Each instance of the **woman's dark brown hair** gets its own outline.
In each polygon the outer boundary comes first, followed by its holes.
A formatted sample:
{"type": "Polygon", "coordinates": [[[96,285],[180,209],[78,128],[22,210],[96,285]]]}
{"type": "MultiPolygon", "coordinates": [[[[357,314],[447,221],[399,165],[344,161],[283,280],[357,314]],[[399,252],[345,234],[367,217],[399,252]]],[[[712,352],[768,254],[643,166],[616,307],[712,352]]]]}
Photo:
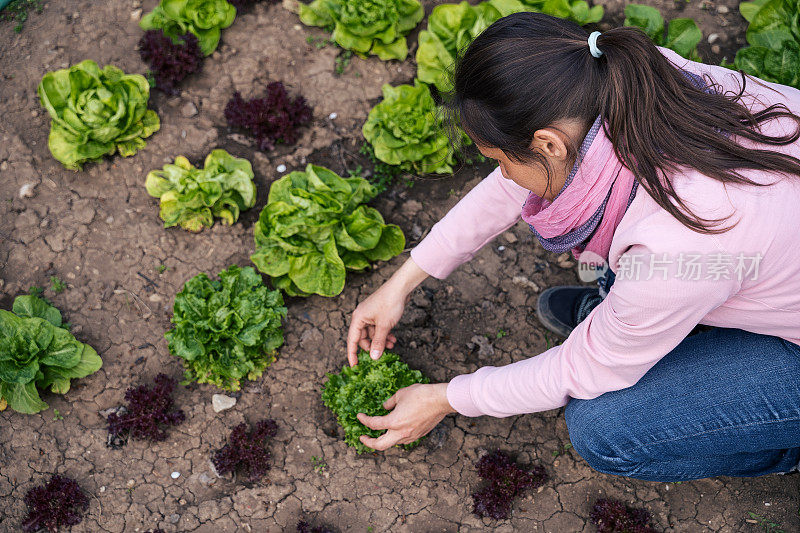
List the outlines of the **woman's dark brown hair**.
{"type": "Polygon", "coordinates": [[[773,146],[792,144],[800,137],[800,119],[781,104],[752,112],[741,102],[748,79],[743,75],[739,93],[724,93],[713,85],[710,91],[692,84],[684,73],[671,64],[641,30],[625,27],[605,31],[596,41],[603,54],[599,59],[592,56],[587,43],[588,33],[575,23],[538,13],[515,13],[494,23],[473,41],[455,66],[454,90],[445,103],[445,110],[477,143],[503,150],[512,159],[523,162],[539,161],[552,176],[542,156],[530,150],[534,132],[564,119],[579,119],[587,130],[599,114],[604,119],[607,134],[620,161],[633,172],[642,187],[661,206],[686,226],[701,233],[720,233],[730,228],[718,227],[724,219],[707,219],[694,215],[678,196],[667,176],[681,168],[692,168],[721,182],[760,185],[738,173],[739,168],[800,175],[800,159],[771,150],[741,147],[735,137],[773,146]],[[793,133],[771,137],[761,132],[761,124],[776,118],[792,118],[798,126],[793,133]]]}

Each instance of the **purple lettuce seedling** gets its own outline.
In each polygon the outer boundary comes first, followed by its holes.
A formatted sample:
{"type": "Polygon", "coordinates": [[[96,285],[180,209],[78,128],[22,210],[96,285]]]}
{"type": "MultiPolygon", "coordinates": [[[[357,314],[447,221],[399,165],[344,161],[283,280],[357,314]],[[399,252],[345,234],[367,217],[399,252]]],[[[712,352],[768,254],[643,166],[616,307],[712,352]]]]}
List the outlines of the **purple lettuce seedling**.
{"type": "Polygon", "coordinates": [[[128,388],[124,396],[128,404],[125,412],[109,414],[107,419],[109,435],[113,438],[121,439],[128,435],[138,440],[163,441],[166,437],[165,426],[173,426],[181,423],[186,419],[183,410],[174,410],[172,394],[178,381],[163,374],[159,374],[154,380],[153,388],[144,385],[128,388]]]}
{"type": "Polygon", "coordinates": [[[267,85],[267,97],[244,100],[239,92],[235,92],[231,100],[227,103],[224,113],[229,126],[245,129],[256,139],[258,145],[261,150],[272,150],[277,142],[289,145],[296,143],[298,136],[297,128],[310,124],[312,116],[312,110],[307,104],[305,98],[301,96],[290,98],[282,82],[273,82],[267,85]]]}
{"type": "Polygon", "coordinates": [[[77,482],[69,478],[54,474],[45,485],[32,488],[25,494],[24,501],[28,509],[28,514],[22,524],[22,531],[34,533],[44,529],[55,533],[60,527],[76,525],[82,521],[83,515],[89,506],[89,501],[77,482]]]}
{"type": "Polygon", "coordinates": [[[265,448],[268,439],[277,435],[277,425],[274,420],[266,419],[257,423],[255,429],[249,432],[247,423],[241,423],[232,430],[228,444],[216,452],[212,459],[213,465],[219,475],[241,470],[246,472],[251,483],[257,481],[267,473],[271,466],[271,455],[265,448]]]}
{"type": "Polygon", "coordinates": [[[297,533],[333,533],[333,531],[323,526],[311,526],[308,522],[304,521],[300,521],[297,525],[297,533]]]}
{"type": "Polygon", "coordinates": [[[651,516],[647,510],[627,507],[623,502],[617,500],[603,499],[599,499],[595,503],[589,517],[597,527],[598,533],[656,533],[656,530],[651,527],[649,523],[651,516]]]}
{"type": "Polygon", "coordinates": [[[520,495],[523,491],[541,486],[547,480],[547,474],[542,466],[537,465],[528,470],[523,470],[503,451],[495,451],[484,456],[475,464],[479,475],[487,483],[473,494],[473,512],[480,517],[490,517],[496,519],[505,519],[509,517],[514,498],[520,495]]]}
{"type": "Polygon", "coordinates": [[[173,95],[179,93],[178,84],[189,75],[201,69],[203,57],[197,37],[191,33],[187,33],[180,37],[181,42],[175,43],[160,30],[147,30],[138,43],[142,60],[149,65],[157,88],[168,94],[173,95]]]}

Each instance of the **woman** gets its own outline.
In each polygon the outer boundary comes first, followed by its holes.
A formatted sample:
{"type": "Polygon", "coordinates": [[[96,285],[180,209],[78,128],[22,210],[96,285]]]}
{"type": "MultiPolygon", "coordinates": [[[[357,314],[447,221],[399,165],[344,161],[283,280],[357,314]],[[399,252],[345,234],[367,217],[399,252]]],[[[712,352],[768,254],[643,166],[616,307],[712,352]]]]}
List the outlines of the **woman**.
{"type": "Polygon", "coordinates": [[[607,267],[602,288],[550,288],[541,295],[537,312],[545,326],[568,336],[564,343],[536,356],[504,367],[485,367],[444,384],[418,385],[399,390],[384,406],[392,412],[382,417],[359,416],[367,427],[389,430],[376,439],[362,436],[364,444],[378,450],[417,439],[432,429],[448,412],[501,417],[565,407],[565,415],[573,447],[598,471],[648,480],[675,481],[723,475],[753,476],[794,470],[800,458],[800,144],[800,90],[764,82],[723,68],[691,62],[655,46],[635,28],[619,28],[590,36],[576,24],[540,14],[519,13],[497,21],[471,44],[456,68],[454,94],[446,105],[485,156],[496,159],[500,167],[467,194],[411,253],[411,258],[379,289],[356,307],[348,336],[348,359],[355,365],[358,345],[377,357],[397,341],[389,331],[398,322],[409,293],[429,275],[442,279],[522,216],[547,250],[572,250],[584,264],[607,267]],[[698,323],[717,327],[688,337],[698,323]]]}

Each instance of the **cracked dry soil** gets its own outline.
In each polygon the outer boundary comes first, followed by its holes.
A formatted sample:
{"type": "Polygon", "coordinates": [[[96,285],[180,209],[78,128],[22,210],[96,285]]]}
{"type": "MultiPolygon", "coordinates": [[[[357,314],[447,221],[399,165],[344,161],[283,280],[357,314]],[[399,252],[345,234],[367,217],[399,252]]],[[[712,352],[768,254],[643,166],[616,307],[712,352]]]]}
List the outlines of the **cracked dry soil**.
{"type": "MultiPolygon", "coordinates": [[[[145,72],[135,47],[140,35],[137,18],[156,4],[155,0],[46,2],[42,15],[33,14],[18,36],[7,22],[0,25],[0,198],[0,307],[9,308],[13,298],[33,285],[48,287],[51,274],[68,283],[64,293],[44,292],[74,326],[73,333],[101,353],[105,366],[96,374],[75,382],[67,396],[44,395],[52,408],[37,415],[0,413],[0,531],[19,531],[25,492],[55,471],[75,478],[91,497],[90,512],[74,532],[135,532],[159,527],[170,532],[291,531],[301,517],[345,531],[595,531],[585,517],[598,496],[617,498],[652,511],[658,530],[689,532],[761,531],[748,510],[780,524],[785,531],[800,531],[798,477],[720,478],[675,484],[653,483],[597,474],[571,449],[561,410],[505,419],[448,417],[417,449],[359,456],[345,446],[332,414],[320,402],[323,375],[344,365],[344,339],[348,318],[358,300],[370,293],[403,262],[403,256],[362,275],[350,275],[344,292],[337,298],[290,299],[284,347],[261,381],[245,384],[235,408],[216,415],[211,408],[212,386],[180,387],[175,400],[188,416],[162,443],[131,442],[121,450],[106,449],[106,425],[99,412],[122,403],[125,389],[164,372],[179,377],[181,364],[168,353],[164,339],[174,295],[188,278],[200,272],[215,274],[233,263],[245,266],[253,249],[252,228],[280,163],[296,170],[309,160],[343,173],[359,164],[360,128],[383,83],[408,83],[414,75],[414,64],[354,59],[341,76],[334,73],[335,47],[316,48],[306,42],[306,36],[325,37],[320,29],[301,27],[297,17],[279,5],[258,5],[244,12],[224,34],[221,47],[185,85],[180,98],[154,92],[150,104],[161,116],[162,128],[135,157],[107,159],[78,173],[63,170],[46,149],[49,120],[37,101],[36,86],[44,73],[89,58],[133,72],[145,72]],[[254,162],[259,202],[232,227],[218,225],[197,235],[162,227],[156,202],[143,188],[144,174],[183,153],[196,163],[217,146],[254,162]],[[315,121],[295,147],[262,154],[227,132],[221,110],[235,88],[251,98],[273,80],[283,80],[292,91],[302,91],[314,108],[315,121]],[[551,478],[543,488],[518,502],[509,521],[483,521],[472,515],[470,493],[479,483],[472,464],[483,451],[494,447],[514,452],[521,463],[543,463],[551,478]],[[267,480],[251,486],[212,475],[208,460],[237,423],[266,417],[279,421],[279,434],[271,445],[275,463],[267,480]],[[25,183],[35,185],[33,198],[19,198],[18,192],[25,183]]],[[[532,313],[538,290],[549,285],[577,282],[571,263],[541,250],[524,226],[516,226],[445,281],[430,280],[414,295],[396,332],[402,357],[438,382],[487,364],[506,364],[540,352],[551,342],[532,313]],[[491,343],[472,340],[477,335],[489,335],[491,343]]],[[[411,245],[490,169],[465,167],[451,177],[396,185],[374,202],[387,219],[402,226],[411,245]]],[[[706,59],[717,62],[743,44],[743,23],[731,2],[727,13],[719,6],[653,2],[670,18],[682,14],[696,18],[705,34],[721,33],[720,48],[700,47],[706,59]]],[[[608,22],[620,23],[622,2],[605,2],[608,22]]],[[[413,54],[417,30],[409,37],[413,54]]]]}

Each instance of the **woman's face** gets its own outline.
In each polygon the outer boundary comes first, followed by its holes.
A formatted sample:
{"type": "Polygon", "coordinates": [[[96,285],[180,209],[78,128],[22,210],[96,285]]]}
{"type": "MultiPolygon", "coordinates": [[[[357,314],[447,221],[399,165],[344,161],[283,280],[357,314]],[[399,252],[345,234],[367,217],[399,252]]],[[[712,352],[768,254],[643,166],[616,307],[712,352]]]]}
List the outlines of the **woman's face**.
{"type": "Polygon", "coordinates": [[[574,164],[574,149],[568,148],[578,146],[588,130],[576,120],[566,120],[552,126],[538,130],[534,133],[530,148],[535,153],[541,155],[551,170],[549,178],[545,165],[537,161],[525,162],[514,161],[501,149],[476,143],[479,150],[485,157],[497,160],[503,176],[539,196],[548,200],[553,200],[563,187],[567,177],[574,164]]]}
{"type": "Polygon", "coordinates": [[[545,167],[538,162],[533,161],[526,163],[514,161],[499,148],[477,145],[480,152],[486,157],[497,161],[504,178],[512,181],[524,188],[531,191],[538,196],[551,200],[560,190],[564,182],[557,189],[553,190],[553,182],[557,181],[555,176],[551,177],[550,187],[548,187],[548,177],[545,167]]]}

